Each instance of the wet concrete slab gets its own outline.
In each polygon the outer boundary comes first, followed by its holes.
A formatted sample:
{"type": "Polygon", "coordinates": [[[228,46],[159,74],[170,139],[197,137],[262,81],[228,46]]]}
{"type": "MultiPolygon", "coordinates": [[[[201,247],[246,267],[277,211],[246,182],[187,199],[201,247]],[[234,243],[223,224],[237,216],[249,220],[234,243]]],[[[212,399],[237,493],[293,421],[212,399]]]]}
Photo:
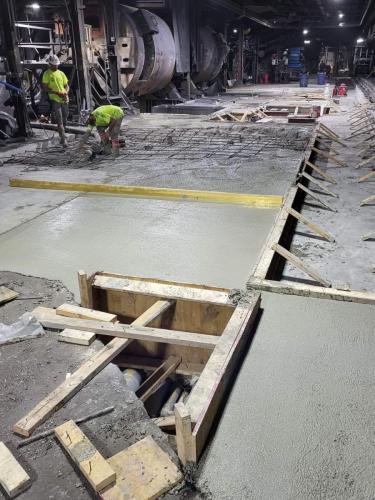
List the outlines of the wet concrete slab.
{"type": "Polygon", "coordinates": [[[254,264],[276,215],[276,211],[269,209],[252,209],[242,206],[190,202],[141,199],[128,199],[114,196],[82,195],[39,217],[0,236],[0,262],[3,269],[59,280],[77,294],[76,272],[81,269],[91,272],[102,270],[132,275],[214,285],[226,287],[244,287],[249,271],[254,264]]]}
{"type": "Polygon", "coordinates": [[[375,306],[262,293],[262,314],[256,332],[233,387],[212,442],[202,461],[198,484],[201,490],[211,494],[213,499],[291,500],[372,498],[375,487],[375,452],[372,425],[375,403],[373,396],[374,378],[373,360],[375,355],[375,306]]]}

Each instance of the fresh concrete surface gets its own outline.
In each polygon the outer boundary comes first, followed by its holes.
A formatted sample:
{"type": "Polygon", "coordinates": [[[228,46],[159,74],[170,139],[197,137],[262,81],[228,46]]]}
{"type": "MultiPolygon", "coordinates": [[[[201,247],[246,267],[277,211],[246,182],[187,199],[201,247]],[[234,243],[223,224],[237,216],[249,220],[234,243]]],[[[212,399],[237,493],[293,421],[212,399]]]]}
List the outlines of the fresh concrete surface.
{"type": "Polygon", "coordinates": [[[374,388],[375,326],[375,306],[263,293],[262,303],[263,312],[253,340],[233,387],[212,442],[202,461],[198,485],[206,493],[210,492],[215,500],[247,499],[256,500],[371,499],[375,490],[375,443],[373,429],[373,417],[375,410],[374,388]]]}
{"type": "Polygon", "coordinates": [[[276,211],[268,209],[260,210],[239,206],[189,202],[123,198],[114,196],[82,195],[39,217],[0,236],[0,258],[1,268],[26,274],[61,280],[71,290],[77,294],[76,272],[81,269],[91,272],[102,270],[132,275],[229,287],[244,287],[249,270],[255,262],[276,215],[276,211]]]}

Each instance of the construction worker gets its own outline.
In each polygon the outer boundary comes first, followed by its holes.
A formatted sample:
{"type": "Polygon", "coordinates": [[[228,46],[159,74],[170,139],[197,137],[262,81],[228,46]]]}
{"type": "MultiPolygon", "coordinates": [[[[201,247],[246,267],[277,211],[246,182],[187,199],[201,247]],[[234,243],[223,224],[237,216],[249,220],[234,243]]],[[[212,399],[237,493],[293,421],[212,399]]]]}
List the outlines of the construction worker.
{"type": "Polygon", "coordinates": [[[97,108],[93,111],[90,114],[87,122],[88,128],[80,143],[81,148],[85,144],[90,135],[93,128],[96,127],[100,136],[103,147],[105,152],[108,153],[112,150],[113,156],[116,157],[119,155],[119,135],[124,114],[124,112],[120,107],[113,105],[104,105],[97,108]]]}
{"type": "Polygon", "coordinates": [[[69,90],[68,79],[64,72],[58,69],[60,62],[59,58],[54,53],[47,58],[47,60],[49,67],[44,73],[42,79],[42,84],[43,88],[48,94],[52,107],[52,112],[56,121],[61,144],[65,147],[66,143],[65,129],[68,115],[68,104],[69,100],[68,95],[69,90]]]}

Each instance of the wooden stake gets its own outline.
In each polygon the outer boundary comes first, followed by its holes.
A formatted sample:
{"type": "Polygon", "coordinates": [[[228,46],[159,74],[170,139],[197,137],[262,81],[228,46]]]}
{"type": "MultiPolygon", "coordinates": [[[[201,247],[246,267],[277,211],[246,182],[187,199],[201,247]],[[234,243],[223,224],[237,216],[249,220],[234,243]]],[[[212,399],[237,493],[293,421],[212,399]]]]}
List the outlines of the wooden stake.
{"type": "Polygon", "coordinates": [[[330,242],[335,242],[335,240],[333,236],[328,232],[324,230],[319,226],[309,220],[300,213],[295,210],[292,208],[286,208],[287,212],[292,216],[294,217],[302,223],[304,224],[315,233],[330,242]]]}
{"type": "Polygon", "coordinates": [[[272,248],[273,250],[306,274],[324,286],[329,288],[333,285],[327,280],[326,280],[313,270],[304,264],[303,261],[287,250],[279,244],[274,244],[272,248]]]}
{"type": "Polygon", "coordinates": [[[318,197],[320,196],[318,196],[305,186],[299,182],[297,185],[297,187],[313,198],[326,208],[332,212],[337,212],[337,210],[336,209],[331,207],[325,202],[318,197]]]}
{"type": "Polygon", "coordinates": [[[322,135],[327,138],[328,138],[334,142],[335,142],[343,146],[343,147],[347,147],[347,144],[346,144],[340,140],[323,129],[319,129],[318,131],[318,135],[322,135]]]}
{"type": "Polygon", "coordinates": [[[337,138],[339,138],[341,137],[337,134],[331,129],[321,122],[320,123],[320,127],[327,131],[329,133],[337,138]]]}
{"type": "Polygon", "coordinates": [[[319,181],[304,171],[302,174],[302,176],[309,180],[311,182],[317,185],[318,187],[331,196],[338,198],[339,196],[335,193],[334,193],[327,188],[319,181]]]}
{"type": "Polygon", "coordinates": [[[192,426],[191,417],[184,403],[177,403],[175,406],[175,422],[176,432],[177,450],[179,458],[183,465],[185,465],[189,462],[196,462],[196,456],[195,449],[192,433],[192,426]]]}
{"type": "Polygon", "coordinates": [[[337,184],[337,182],[333,177],[326,173],[319,167],[311,162],[307,160],[305,160],[305,166],[307,165],[310,167],[328,182],[332,183],[333,184],[337,184]]]}
{"type": "Polygon", "coordinates": [[[360,132],[358,132],[349,136],[348,139],[352,139],[364,134],[371,134],[374,130],[374,126],[373,125],[365,127],[365,129],[360,132]],[[370,128],[371,126],[371,130],[370,128]]]}
{"type": "Polygon", "coordinates": [[[78,277],[80,294],[81,302],[81,306],[87,308],[91,309],[92,305],[92,299],[87,275],[84,271],[80,270],[79,272],[78,270],[78,277]]]}
{"type": "MultiPolygon", "coordinates": [[[[326,152],[332,152],[334,154],[338,155],[340,154],[336,149],[331,146],[327,146],[321,139],[322,139],[321,137],[320,139],[318,135],[316,139],[317,141],[317,142],[321,143],[325,146],[329,147],[329,151],[326,152]]],[[[323,137],[326,139],[327,139],[327,137],[323,137]]]]}
{"type": "Polygon", "coordinates": [[[359,178],[357,181],[359,183],[364,182],[372,178],[373,177],[375,177],[375,171],[371,171],[371,172],[364,176],[359,178]]]}
{"type": "Polygon", "coordinates": [[[362,240],[365,241],[372,239],[375,239],[375,231],[373,232],[371,232],[366,234],[362,236],[362,240]]]}
{"type": "Polygon", "coordinates": [[[155,393],[166,379],[175,371],[177,367],[181,362],[181,357],[171,356],[159,366],[142,384],[136,392],[137,397],[144,403],[151,395],[155,393]]]}
{"type": "Polygon", "coordinates": [[[333,212],[337,212],[337,210],[331,207],[320,199],[317,195],[300,183],[299,184],[298,182],[297,187],[302,190],[307,194],[316,200],[322,205],[326,208],[333,212]]]}
{"type": "Polygon", "coordinates": [[[334,162],[343,167],[346,167],[347,165],[346,163],[332,155],[331,155],[325,151],[322,150],[315,147],[311,147],[312,151],[316,152],[317,154],[322,156],[333,162],[334,162]]]}
{"type": "Polygon", "coordinates": [[[361,167],[371,163],[374,162],[375,162],[375,156],[372,156],[372,157],[362,161],[354,167],[357,169],[361,167]]]}
{"type": "Polygon", "coordinates": [[[375,201],[375,195],[373,195],[363,200],[360,204],[360,206],[363,206],[375,201]]]}

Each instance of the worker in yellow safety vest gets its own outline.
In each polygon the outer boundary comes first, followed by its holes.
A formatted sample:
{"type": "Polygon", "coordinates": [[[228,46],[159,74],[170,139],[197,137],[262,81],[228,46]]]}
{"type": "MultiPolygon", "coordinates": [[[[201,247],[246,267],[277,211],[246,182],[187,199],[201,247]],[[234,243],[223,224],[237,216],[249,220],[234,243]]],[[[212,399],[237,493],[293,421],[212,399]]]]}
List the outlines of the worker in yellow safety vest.
{"type": "Polygon", "coordinates": [[[119,106],[111,105],[102,105],[90,113],[87,123],[88,128],[80,143],[81,148],[85,144],[91,133],[93,128],[96,127],[101,139],[101,142],[104,148],[104,152],[110,153],[111,148],[114,157],[119,156],[119,135],[121,128],[122,121],[124,117],[124,111],[119,106]]]}
{"type": "Polygon", "coordinates": [[[51,102],[53,115],[57,126],[61,144],[65,147],[66,145],[65,128],[67,123],[68,113],[68,108],[69,96],[68,98],[69,86],[68,79],[64,72],[58,69],[60,62],[59,58],[54,53],[47,58],[47,60],[49,67],[44,73],[42,77],[42,88],[46,91],[51,102]]]}

